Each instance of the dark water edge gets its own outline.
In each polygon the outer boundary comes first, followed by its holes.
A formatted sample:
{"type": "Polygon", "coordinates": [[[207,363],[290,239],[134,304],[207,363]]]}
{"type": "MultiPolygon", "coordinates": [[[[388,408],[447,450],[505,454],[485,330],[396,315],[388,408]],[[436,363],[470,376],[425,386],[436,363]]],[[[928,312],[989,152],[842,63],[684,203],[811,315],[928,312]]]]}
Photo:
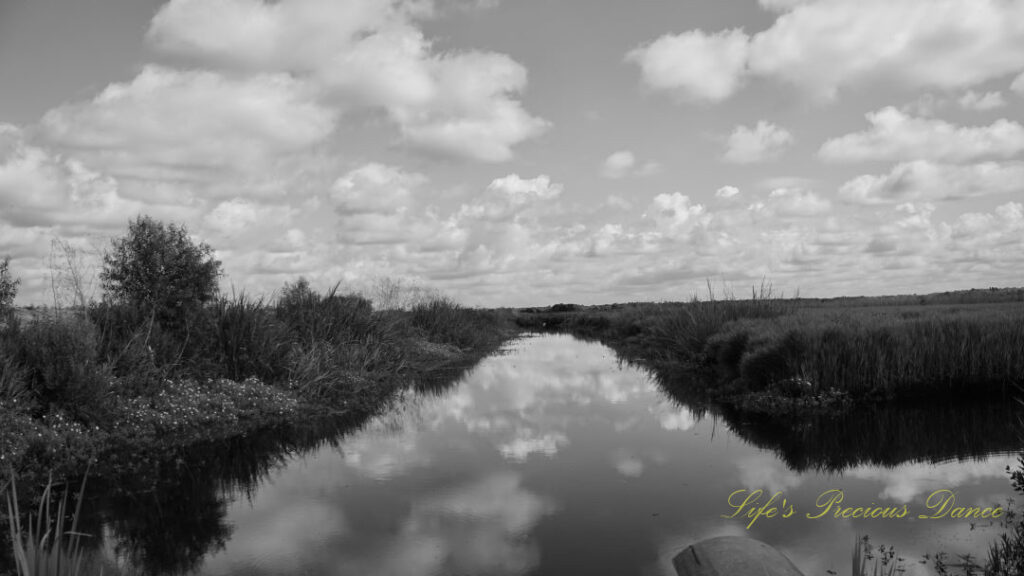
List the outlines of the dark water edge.
{"type": "MultiPolygon", "coordinates": [[[[89,541],[92,547],[109,549],[143,574],[185,574],[196,570],[207,555],[225,548],[233,530],[228,518],[228,505],[241,498],[251,499],[273,473],[295,459],[326,447],[338,448],[374,416],[390,410],[401,398],[392,396],[374,409],[345,416],[326,416],[279,424],[225,439],[176,448],[129,474],[90,479],[79,530],[97,536],[89,541]]],[[[1013,454],[1021,449],[1019,422],[1024,413],[1016,402],[943,403],[877,406],[838,413],[812,413],[801,416],[751,413],[701,401],[691,401],[660,384],[661,394],[701,416],[713,418],[749,444],[771,451],[791,470],[837,472],[865,464],[890,468],[904,463],[962,461],[994,454],[1013,454]]],[[[409,384],[405,395],[442,396],[451,392],[479,359],[432,372],[409,384]]]]}

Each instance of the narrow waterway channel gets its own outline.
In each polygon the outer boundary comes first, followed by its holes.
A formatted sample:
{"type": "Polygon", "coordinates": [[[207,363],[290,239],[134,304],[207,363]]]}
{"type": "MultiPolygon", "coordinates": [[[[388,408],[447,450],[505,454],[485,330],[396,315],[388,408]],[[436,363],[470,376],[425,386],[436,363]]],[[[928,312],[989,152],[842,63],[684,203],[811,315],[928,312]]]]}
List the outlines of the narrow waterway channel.
{"type": "Polygon", "coordinates": [[[671,556],[691,543],[715,535],[746,534],[771,544],[788,555],[807,576],[848,575],[852,543],[858,534],[869,534],[873,543],[895,546],[909,575],[930,573],[921,557],[934,552],[983,556],[999,529],[986,520],[924,519],[927,498],[936,490],[949,490],[961,506],[1004,506],[1012,492],[1005,469],[1016,464],[1011,408],[991,406],[881,412],[793,423],[750,420],[694,411],[674,401],[645,372],[618,362],[610,349],[567,336],[547,335],[519,339],[507,353],[487,358],[455,384],[425,392],[409,392],[386,413],[329,441],[281,448],[280,453],[232,479],[191,478],[204,488],[162,498],[158,512],[142,496],[103,513],[106,555],[146,573],[188,572],[205,575],[589,575],[672,575],[671,556]],[[730,495],[740,490],[782,494],[793,514],[757,519],[731,517],[730,495]],[[907,508],[906,517],[869,519],[835,518],[832,510],[820,518],[816,500],[828,490],[842,490],[845,506],[907,508]],[[175,518],[201,509],[203,518],[175,518]]]}

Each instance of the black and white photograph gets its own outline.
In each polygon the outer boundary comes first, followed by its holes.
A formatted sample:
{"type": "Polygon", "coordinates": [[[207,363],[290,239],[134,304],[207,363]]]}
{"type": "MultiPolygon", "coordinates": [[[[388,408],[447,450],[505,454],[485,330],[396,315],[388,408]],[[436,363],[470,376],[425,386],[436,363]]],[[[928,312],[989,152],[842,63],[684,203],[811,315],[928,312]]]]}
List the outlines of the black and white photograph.
{"type": "Polygon", "coordinates": [[[1024,576],[1024,0],[0,0],[0,576],[1024,576]]]}

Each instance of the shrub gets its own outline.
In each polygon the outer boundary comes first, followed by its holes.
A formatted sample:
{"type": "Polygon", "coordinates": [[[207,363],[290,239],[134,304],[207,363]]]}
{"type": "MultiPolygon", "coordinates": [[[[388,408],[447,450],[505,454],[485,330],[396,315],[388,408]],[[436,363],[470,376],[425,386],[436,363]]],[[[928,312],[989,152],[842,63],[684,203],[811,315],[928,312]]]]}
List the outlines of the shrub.
{"type": "Polygon", "coordinates": [[[5,257],[0,263],[0,314],[6,311],[13,305],[13,301],[17,293],[18,286],[21,280],[12,278],[9,269],[10,257],[5,257]]]}
{"type": "Polygon", "coordinates": [[[11,340],[15,353],[14,358],[24,371],[24,378],[29,390],[39,399],[45,409],[59,407],[67,410],[78,419],[87,422],[94,421],[103,415],[103,401],[111,375],[104,365],[100,363],[97,351],[97,335],[95,327],[86,319],[73,314],[53,314],[41,316],[17,331],[11,340]]]}
{"type": "Polygon", "coordinates": [[[207,244],[193,242],[184,226],[166,225],[147,216],[141,216],[129,224],[128,235],[113,240],[110,251],[104,255],[100,277],[103,288],[109,299],[130,304],[145,311],[151,318],[166,322],[174,322],[186,311],[213,300],[218,290],[218,279],[221,274],[221,263],[213,257],[213,249],[207,244]]]}

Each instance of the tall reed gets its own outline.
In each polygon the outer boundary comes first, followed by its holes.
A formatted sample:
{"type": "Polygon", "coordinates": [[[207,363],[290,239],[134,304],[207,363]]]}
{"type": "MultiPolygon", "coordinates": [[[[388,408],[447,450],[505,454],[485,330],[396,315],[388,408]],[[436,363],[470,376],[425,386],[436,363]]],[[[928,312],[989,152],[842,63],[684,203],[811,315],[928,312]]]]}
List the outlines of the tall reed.
{"type": "Polygon", "coordinates": [[[14,561],[18,576],[78,576],[92,573],[90,561],[81,540],[84,535],[77,530],[86,482],[83,480],[77,496],[77,500],[70,527],[66,527],[68,503],[68,490],[64,492],[55,510],[51,509],[53,486],[52,477],[44,489],[36,515],[27,517],[27,527],[22,527],[15,480],[12,472],[9,490],[6,495],[14,561]]]}

